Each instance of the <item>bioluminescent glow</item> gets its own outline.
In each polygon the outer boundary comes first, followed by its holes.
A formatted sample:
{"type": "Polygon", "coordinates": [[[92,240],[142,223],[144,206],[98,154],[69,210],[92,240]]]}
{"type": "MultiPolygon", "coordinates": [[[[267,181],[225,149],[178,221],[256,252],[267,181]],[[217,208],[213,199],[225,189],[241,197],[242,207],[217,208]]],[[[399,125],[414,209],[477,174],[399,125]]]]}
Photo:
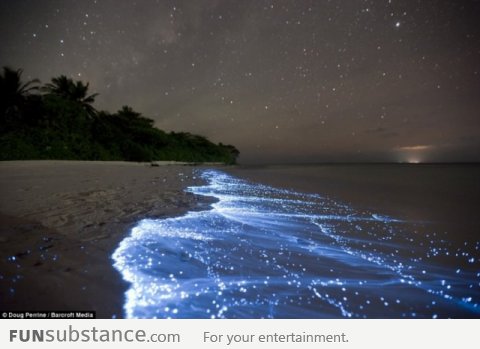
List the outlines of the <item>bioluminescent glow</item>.
{"type": "Polygon", "coordinates": [[[151,219],[142,220],[122,242],[113,255],[115,266],[131,285],[126,295],[125,315],[130,318],[347,318],[480,317],[480,243],[456,246],[449,242],[448,235],[428,231],[428,224],[401,221],[370,212],[359,211],[319,195],[309,195],[247,182],[217,171],[210,170],[201,173],[208,185],[188,188],[194,194],[216,197],[218,201],[207,211],[189,213],[182,217],[157,220],[151,219]]]}

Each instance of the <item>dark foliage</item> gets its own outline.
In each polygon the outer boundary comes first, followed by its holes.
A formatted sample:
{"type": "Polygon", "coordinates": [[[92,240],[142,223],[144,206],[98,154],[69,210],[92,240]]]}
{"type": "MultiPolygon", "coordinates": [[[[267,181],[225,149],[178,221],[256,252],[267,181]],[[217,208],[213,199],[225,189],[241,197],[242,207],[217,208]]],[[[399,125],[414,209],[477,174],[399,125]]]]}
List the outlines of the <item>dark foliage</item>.
{"type": "Polygon", "coordinates": [[[220,162],[234,164],[240,152],[232,145],[214,144],[204,137],[187,133],[167,133],[154,127],[154,121],[141,115],[128,106],[124,106],[117,112],[112,114],[104,111],[97,112],[92,105],[98,94],[88,94],[89,85],[63,76],[53,78],[51,82],[40,88],[43,94],[34,94],[39,88],[37,79],[23,84],[21,80],[22,71],[5,68],[0,76],[0,145],[1,149],[0,160],[48,159],[101,160],[122,160],[142,162],[146,161],[165,160],[200,162],[220,162]]]}

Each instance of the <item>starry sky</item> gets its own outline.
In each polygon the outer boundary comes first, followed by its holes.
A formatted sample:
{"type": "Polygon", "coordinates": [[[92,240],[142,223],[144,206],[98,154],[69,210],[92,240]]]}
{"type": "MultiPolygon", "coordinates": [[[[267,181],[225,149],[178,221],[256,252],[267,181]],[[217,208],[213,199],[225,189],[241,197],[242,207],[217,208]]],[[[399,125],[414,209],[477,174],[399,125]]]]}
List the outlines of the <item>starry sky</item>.
{"type": "Polygon", "coordinates": [[[271,163],[349,161],[480,161],[480,2],[443,0],[300,0],[294,1],[234,0],[147,0],[129,1],[107,0],[0,0],[0,65],[24,69],[24,79],[39,78],[44,83],[61,74],[90,83],[91,91],[100,93],[94,107],[114,112],[125,104],[155,120],[157,127],[169,131],[185,131],[205,135],[211,140],[235,145],[241,152],[240,163],[271,163]]]}

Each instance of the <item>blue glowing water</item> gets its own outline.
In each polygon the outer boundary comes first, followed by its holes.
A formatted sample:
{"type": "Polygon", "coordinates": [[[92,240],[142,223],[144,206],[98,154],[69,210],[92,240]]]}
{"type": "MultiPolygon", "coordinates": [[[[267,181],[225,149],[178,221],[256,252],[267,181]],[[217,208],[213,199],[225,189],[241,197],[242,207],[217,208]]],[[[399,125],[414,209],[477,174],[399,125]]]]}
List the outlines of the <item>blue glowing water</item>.
{"type": "Polygon", "coordinates": [[[187,189],[195,194],[214,197],[219,200],[208,211],[192,212],[177,218],[142,220],[122,242],[113,255],[115,266],[131,285],[126,294],[125,315],[130,318],[347,318],[480,317],[480,242],[454,247],[446,235],[428,232],[425,224],[401,221],[373,213],[359,211],[319,195],[304,194],[247,182],[218,171],[208,170],[201,174],[208,184],[187,189]]]}

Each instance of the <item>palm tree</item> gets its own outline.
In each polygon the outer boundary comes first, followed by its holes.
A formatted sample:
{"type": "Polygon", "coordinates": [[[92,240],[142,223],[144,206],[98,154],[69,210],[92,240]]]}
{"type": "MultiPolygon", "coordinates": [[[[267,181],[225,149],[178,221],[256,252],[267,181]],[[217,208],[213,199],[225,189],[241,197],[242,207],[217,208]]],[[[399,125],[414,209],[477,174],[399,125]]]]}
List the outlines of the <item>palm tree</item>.
{"type": "Polygon", "coordinates": [[[43,88],[43,90],[50,94],[56,95],[69,100],[79,103],[86,111],[90,117],[93,117],[98,113],[92,105],[99,93],[96,93],[89,95],[88,94],[89,83],[84,84],[82,81],[78,81],[74,82],[72,79],[68,78],[64,75],[62,75],[56,78],[52,78],[51,83],[46,84],[43,88]]]}
{"type": "Polygon", "coordinates": [[[33,90],[38,90],[38,86],[33,85],[39,83],[38,79],[31,80],[25,83],[22,83],[21,78],[23,71],[22,69],[15,70],[8,67],[3,67],[3,74],[0,74],[0,110],[3,115],[12,110],[19,110],[33,90]]]}
{"type": "Polygon", "coordinates": [[[51,94],[67,98],[67,99],[71,99],[71,95],[73,80],[68,78],[64,75],[59,76],[59,77],[51,79],[51,83],[46,83],[42,90],[50,94],[51,94]]]}

